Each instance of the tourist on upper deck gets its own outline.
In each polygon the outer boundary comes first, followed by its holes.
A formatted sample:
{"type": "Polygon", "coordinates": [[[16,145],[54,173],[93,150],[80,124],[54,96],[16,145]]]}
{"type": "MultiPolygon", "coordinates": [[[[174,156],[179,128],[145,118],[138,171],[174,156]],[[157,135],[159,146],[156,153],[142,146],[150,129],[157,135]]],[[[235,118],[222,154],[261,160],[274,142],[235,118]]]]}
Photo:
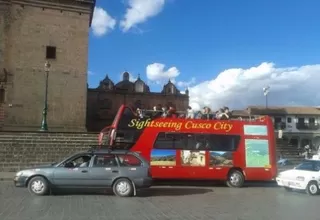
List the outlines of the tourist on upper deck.
{"type": "Polygon", "coordinates": [[[143,117],[144,119],[144,115],[141,109],[139,108],[137,108],[136,113],[138,117],[142,119],[143,117]]]}
{"type": "Polygon", "coordinates": [[[154,106],[153,109],[152,116],[153,118],[157,118],[162,116],[163,112],[161,108],[161,105],[156,105],[158,106],[154,106]]]}
{"type": "Polygon", "coordinates": [[[221,118],[223,114],[224,113],[222,108],[220,108],[216,113],[215,119],[216,118],[217,119],[221,119],[221,118]]]}
{"type": "Polygon", "coordinates": [[[190,107],[192,106],[188,106],[187,111],[187,113],[186,118],[189,119],[193,119],[194,117],[194,113],[192,108],[190,107]]]}
{"type": "Polygon", "coordinates": [[[223,120],[229,120],[231,117],[231,112],[230,112],[228,107],[225,107],[222,109],[221,110],[220,118],[218,119],[223,120]]]}
{"type": "Polygon", "coordinates": [[[195,118],[197,119],[201,119],[202,117],[202,113],[203,112],[199,111],[195,114],[195,118]]]}
{"type": "Polygon", "coordinates": [[[167,110],[168,112],[167,108],[168,107],[162,107],[162,117],[167,117],[167,110]]]}
{"type": "Polygon", "coordinates": [[[167,112],[167,117],[177,118],[175,117],[177,117],[175,108],[171,106],[170,106],[168,111],[167,112]]]}
{"type": "Polygon", "coordinates": [[[203,119],[211,119],[210,115],[211,117],[211,109],[208,107],[204,107],[202,111],[203,111],[202,118],[203,119]]]}

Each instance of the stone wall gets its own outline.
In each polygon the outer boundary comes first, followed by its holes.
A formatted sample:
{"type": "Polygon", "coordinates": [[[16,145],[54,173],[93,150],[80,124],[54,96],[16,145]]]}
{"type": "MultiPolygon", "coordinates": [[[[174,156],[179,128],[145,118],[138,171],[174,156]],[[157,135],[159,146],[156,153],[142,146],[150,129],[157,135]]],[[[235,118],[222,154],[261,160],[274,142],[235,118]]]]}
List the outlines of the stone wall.
{"type": "Polygon", "coordinates": [[[87,150],[89,149],[90,145],[97,145],[98,135],[97,133],[16,133],[0,132],[0,172],[12,172],[35,165],[42,164],[48,164],[62,159],[76,152],[87,150]]]}

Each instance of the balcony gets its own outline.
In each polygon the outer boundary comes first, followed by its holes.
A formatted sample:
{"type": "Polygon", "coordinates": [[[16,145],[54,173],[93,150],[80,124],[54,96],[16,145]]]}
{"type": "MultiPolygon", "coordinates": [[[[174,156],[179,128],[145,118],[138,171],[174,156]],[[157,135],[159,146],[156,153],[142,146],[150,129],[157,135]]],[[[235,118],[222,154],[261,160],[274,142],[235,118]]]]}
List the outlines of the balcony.
{"type": "Polygon", "coordinates": [[[318,130],[320,128],[319,124],[311,123],[296,123],[296,128],[300,130],[318,130]]]}
{"type": "Polygon", "coordinates": [[[282,122],[275,122],[274,125],[274,129],[276,130],[280,130],[278,129],[284,130],[286,127],[286,123],[282,122]]]}

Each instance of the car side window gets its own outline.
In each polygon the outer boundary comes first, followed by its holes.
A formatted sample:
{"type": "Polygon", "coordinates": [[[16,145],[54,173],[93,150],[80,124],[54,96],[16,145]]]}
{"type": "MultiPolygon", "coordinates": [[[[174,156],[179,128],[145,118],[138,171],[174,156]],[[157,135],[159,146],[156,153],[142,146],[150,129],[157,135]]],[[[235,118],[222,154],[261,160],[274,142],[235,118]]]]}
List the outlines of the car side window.
{"type": "Polygon", "coordinates": [[[316,162],[315,165],[314,169],[316,170],[314,171],[320,171],[320,162],[316,162]]]}
{"type": "Polygon", "coordinates": [[[126,166],[133,167],[142,166],[142,161],[140,159],[133,155],[129,154],[126,154],[122,155],[117,155],[119,159],[120,165],[121,166],[126,166]]]}
{"type": "Polygon", "coordinates": [[[89,166],[91,159],[91,155],[79,155],[77,156],[72,158],[68,160],[67,161],[60,165],[61,166],[69,168],[74,168],[78,167],[81,168],[89,167],[89,166]]]}
{"type": "Polygon", "coordinates": [[[118,165],[115,155],[109,154],[104,154],[102,155],[96,155],[93,162],[93,166],[91,167],[117,167],[118,165]]]}

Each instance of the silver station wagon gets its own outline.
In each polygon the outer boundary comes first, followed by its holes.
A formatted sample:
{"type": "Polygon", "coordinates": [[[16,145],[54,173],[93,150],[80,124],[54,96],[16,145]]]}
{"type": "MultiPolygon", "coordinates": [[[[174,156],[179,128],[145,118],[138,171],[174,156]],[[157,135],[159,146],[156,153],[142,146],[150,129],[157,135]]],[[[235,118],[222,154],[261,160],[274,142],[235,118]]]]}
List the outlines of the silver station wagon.
{"type": "Polygon", "coordinates": [[[77,153],[58,163],[30,168],[17,172],[14,178],[14,183],[16,187],[27,187],[32,194],[39,195],[43,195],[50,194],[53,189],[71,188],[76,189],[86,189],[90,188],[95,189],[101,189],[112,188],[115,195],[123,197],[136,196],[136,190],[140,188],[147,188],[151,186],[152,180],[149,162],[136,153],[124,150],[94,149],[86,152],[77,153]]]}

